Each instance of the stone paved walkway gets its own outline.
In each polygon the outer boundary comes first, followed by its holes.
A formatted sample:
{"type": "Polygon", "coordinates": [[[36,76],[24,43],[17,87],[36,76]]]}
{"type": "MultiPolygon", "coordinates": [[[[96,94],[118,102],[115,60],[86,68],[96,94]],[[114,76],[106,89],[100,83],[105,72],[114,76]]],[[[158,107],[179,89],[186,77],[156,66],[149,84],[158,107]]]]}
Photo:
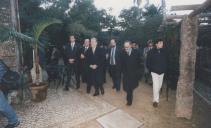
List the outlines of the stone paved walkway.
{"type": "MultiPolygon", "coordinates": [[[[16,109],[18,112],[19,117],[21,117],[21,124],[19,128],[102,128],[102,126],[95,120],[101,117],[118,109],[122,110],[138,120],[139,121],[144,123],[144,128],[194,128],[195,125],[189,120],[181,119],[176,118],[174,113],[175,107],[175,91],[170,91],[169,101],[166,101],[164,93],[161,95],[160,104],[156,109],[152,107],[152,87],[140,81],[140,86],[135,90],[134,95],[134,101],[131,107],[126,106],[126,101],[125,99],[126,95],[124,91],[117,92],[112,89],[112,85],[110,81],[104,85],[105,89],[105,95],[97,97],[94,97],[85,93],[85,85],[82,84],[80,90],[73,90],[66,92],[60,89],[56,93],[55,89],[50,89],[49,91],[47,100],[43,102],[39,103],[31,103],[24,106],[17,106],[16,109]]],[[[2,125],[5,124],[5,119],[0,118],[0,128],[2,128],[2,125]]],[[[92,94],[94,93],[94,89],[92,89],[92,94]]]]}
{"type": "MultiPolygon", "coordinates": [[[[77,125],[86,121],[94,119],[98,117],[115,109],[115,107],[101,100],[97,97],[94,97],[90,95],[83,94],[74,90],[71,90],[67,92],[60,89],[57,91],[54,89],[49,89],[48,92],[48,96],[46,100],[40,103],[30,103],[23,106],[16,106],[16,110],[19,117],[20,117],[21,123],[20,127],[17,128],[69,128],[77,125]]],[[[5,124],[6,122],[4,119],[0,120],[0,124],[5,124]]],[[[0,128],[4,127],[0,125],[0,128]]]]}

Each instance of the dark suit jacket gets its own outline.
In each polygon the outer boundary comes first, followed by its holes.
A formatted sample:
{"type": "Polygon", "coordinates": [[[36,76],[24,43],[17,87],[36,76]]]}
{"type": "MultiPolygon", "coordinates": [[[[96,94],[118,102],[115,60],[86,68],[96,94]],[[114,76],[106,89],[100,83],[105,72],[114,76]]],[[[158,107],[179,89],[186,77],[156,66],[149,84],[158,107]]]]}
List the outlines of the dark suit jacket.
{"type": "Polygon", "coordinates": [[[95,65],[97,65],[97,69],[93,70],[95,69],[91,69],[89,66],[89,73],[88,77],[89,77],[88,79],[90,80],[88,80],[91,85],[93,83],[93,79],[95,80],[94,83],[101,84],[102,84],[103,80],[103,69],[105,57],[104,53],[102,49],[98,47],[96,47],[95,52],[96,53],[93,53],[91,48],[88,50],[86,55],[87,61],[88,66],[93,65],[97,64],[95,65]]]}
{"type": "Polygon", "coordinates": [[[83,70],[87,70],[87,54],[90,48],[88,48],[85,52],[85,47],[82,47],[80,50],[80,56],[82,54],[86,57],[83,59],[80,58],[80,64],[81,72],[83,72],[83,70]]]}
{"type": "MultiPolygon", "coordinates": [[[[120,70],[121,66],[121,50],[117,47],[116,46],[115,55],[115,59],[116,65],[120,70]]],[[[109,54],[108,60],[109,66],[110,64],[111,53],[111,49],[110,47],[108,54],[109,54]]]]}
{"type": "Polygon", "coordinates": [[[75,59],[74,65],[77,65],[79,63],[80,57],[80,47],[76,42],[72,51],[71,45],[69,42],[65,47],[64,51],[65,53],[65,57],[67,64],[70,64],[68,60],[71,59],[75,59]]]}
{"type": "Polygon", "coordinates": [[[140,71],[141,67],[140,62],[141,61],[139,52],[135,49],[132,49],[130,57],[125,51],[123,51],[122,56],[122,63],[123,79],[123,88],[126,92],[129,89],[133,89],[137,87],[138,86],[138,82],[140,77],[140,71]]]}

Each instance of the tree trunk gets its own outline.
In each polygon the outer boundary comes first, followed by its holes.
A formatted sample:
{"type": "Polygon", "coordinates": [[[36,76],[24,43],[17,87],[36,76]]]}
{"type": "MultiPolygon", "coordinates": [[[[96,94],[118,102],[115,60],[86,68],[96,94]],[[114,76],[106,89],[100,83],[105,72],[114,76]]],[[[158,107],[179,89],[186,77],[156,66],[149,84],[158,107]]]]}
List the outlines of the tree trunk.
{"type": "Polygon", "coordinates": [[[177,117],[182,117],[184,118],[191,119],[192,115],[193,97],[193,87],[195,80],[195,71],[196,53],[196,49],[197,45],[196,45],[198,33],[198,17],[190,17],[186,16],[182,21],[181,28],[181,39],[180,58],[180,74],[178,82],[176,97],[176,108],[175,112],[177,117]]]}

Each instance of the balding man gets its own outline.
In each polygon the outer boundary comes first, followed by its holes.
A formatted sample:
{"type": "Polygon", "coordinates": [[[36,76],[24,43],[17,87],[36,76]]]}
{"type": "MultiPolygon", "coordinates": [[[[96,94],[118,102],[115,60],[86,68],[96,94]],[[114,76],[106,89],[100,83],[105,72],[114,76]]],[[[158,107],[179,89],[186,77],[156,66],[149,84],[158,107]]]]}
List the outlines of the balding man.
{"type": "Polygon", "coordinates": [[[113,89],[116,89],[116,91],[120,91],[121,75],[121,57],[120,53],[121,53],[119,48],[117,47],[116,42],[113,38],[110,42],[111,49],[110,47],[109,52],[109,59],[108,57],[109,65],[109,69],[110,73],[113,83],[113,89]]]}
{"type": "Polygon", "coordinates": [[[141,68],[140,64],[141,58],[140,60],[140,55],[138,50],[132,48],[131,43],[130,41],[125,41],[124,45],[124,49],[125,49],[122,55],[122,61],[123,79],[123,88],[125,92],[126,90],[127,96],[127,104],[128,106],[132,105],[133,97],[133,91],[138,85],[139,80],[141,73],[140,75],[139,69],[141,68]]]}

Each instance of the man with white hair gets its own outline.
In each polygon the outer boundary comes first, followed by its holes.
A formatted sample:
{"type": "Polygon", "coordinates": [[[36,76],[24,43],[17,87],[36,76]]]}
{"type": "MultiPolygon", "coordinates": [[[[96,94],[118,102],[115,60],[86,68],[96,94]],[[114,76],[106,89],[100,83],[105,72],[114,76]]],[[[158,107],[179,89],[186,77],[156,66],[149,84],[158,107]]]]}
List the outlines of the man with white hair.
{"type": "Polygon", "coordinates": [[[90,93],[91,87],[93,84],[95,88],[95,92],[93,96],[98,96],[100,93],[100,91],[102,95],[104,94],[103,81],[103,65],[105,58],[103,51],[100,47],[97,46],[98,43],[96,38],[91,38],[91,47],[87,52],[87,63],[89,67],[88,83],[87,88],[87,93],[90,93]]]}

